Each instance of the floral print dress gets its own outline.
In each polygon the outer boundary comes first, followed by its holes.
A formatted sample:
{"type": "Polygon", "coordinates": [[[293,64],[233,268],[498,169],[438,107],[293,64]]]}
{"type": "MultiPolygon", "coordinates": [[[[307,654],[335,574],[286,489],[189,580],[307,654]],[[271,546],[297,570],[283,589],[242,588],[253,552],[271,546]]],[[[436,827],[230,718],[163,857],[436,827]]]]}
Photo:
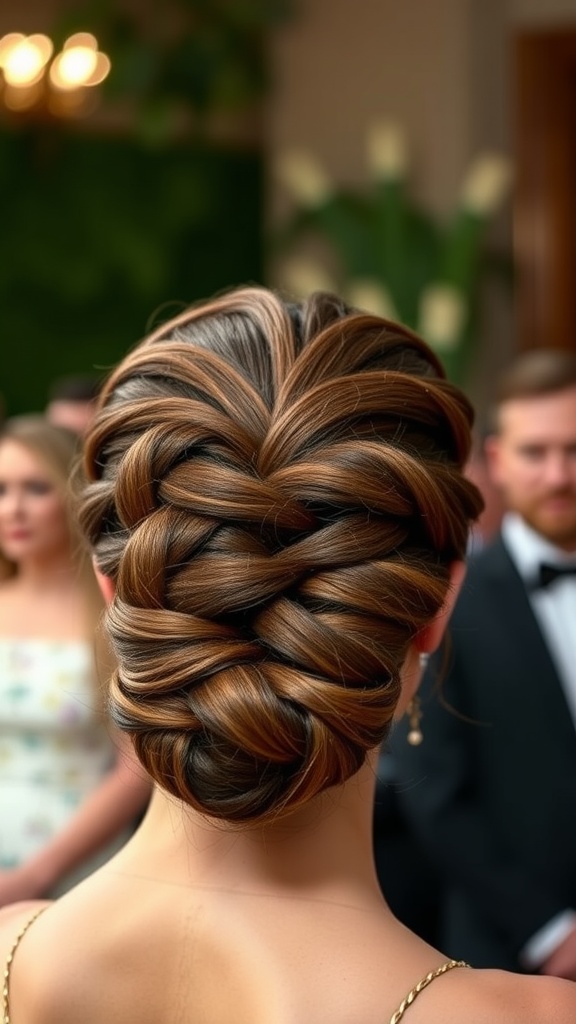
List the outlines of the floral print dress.
{"type": "MultiPolygon", "coordinates": [[[[37,852],[64,827],[86,797],[98,785],[113,763],[113,747],[105,726],[94,678],[93,651],[88,642],[0,637],[0,870],[12,869],[37,852]]],[[[82,873],[86,874],[95,865],[91,862],[82,873]]]]}

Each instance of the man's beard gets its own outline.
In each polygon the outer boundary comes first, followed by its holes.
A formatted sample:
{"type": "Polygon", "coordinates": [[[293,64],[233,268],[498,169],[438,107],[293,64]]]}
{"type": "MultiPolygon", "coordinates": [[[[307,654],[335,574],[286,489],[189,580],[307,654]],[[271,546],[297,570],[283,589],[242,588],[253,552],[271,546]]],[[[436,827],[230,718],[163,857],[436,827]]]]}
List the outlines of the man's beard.
{"type": "Polygon", "coordinates": [[[550,542],[560,547],[576,549],[576,494],[569,488],[548,493],[525,507],[521,512],[525,520],[533,529],[550,542]],[[565,512],[548,511],[546,505],[555,500],[563,500],[567,502],[565,512]]]}

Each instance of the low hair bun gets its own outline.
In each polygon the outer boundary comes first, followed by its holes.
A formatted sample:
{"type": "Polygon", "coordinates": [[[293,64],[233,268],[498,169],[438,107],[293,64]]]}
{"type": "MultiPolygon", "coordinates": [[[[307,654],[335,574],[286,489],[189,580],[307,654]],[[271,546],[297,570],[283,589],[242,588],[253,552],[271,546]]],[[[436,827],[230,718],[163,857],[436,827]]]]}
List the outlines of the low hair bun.
{"type": "Polygon", "coordinates": [[[481,508],[478,492],[460,473],[469,450],[471,410],[466,398],[443,379],[436,358],[410,331],[375,317],[347,310],[333,296],[316,297],[300,311],[261,289],[245,289],[186,312],[140,345],[119,367],[101,393],[100,411],[86,446],[87,487],[80,516],[102,569],[116,580],[116,597],[108,613],[108,627],[119,665],[109,693],[114,721],[131,735],[140,760],[157,784],[206,815],[235,823],[267,822],[350,777],[389,730],[400,692],[402,666],[411,640],[444,603],[451,560],[464,556],[468,524],[481,508]]]}

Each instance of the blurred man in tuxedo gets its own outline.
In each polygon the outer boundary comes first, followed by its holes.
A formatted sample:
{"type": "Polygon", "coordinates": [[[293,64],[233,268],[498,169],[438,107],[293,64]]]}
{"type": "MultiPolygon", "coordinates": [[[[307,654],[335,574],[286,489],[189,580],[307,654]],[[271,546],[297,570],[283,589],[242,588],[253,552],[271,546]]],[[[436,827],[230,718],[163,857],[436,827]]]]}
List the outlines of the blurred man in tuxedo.
{"type": "Polygon", "coordinates": [[[576,353],[549,349],[521,354],[501,377],[486,451],[492,477],[502,494],[507,509],[498,538],[471,560],[466,580],[451,621],[447,650],[428,669],[421,690],[423,742],[414,747],[407,743],[407,726],[399,724],[392,741],[402,807],[423,845],[443,873],[447,889],[443,938],[446,953],[476,966],[535,971],[576,979],[576,353]]]}

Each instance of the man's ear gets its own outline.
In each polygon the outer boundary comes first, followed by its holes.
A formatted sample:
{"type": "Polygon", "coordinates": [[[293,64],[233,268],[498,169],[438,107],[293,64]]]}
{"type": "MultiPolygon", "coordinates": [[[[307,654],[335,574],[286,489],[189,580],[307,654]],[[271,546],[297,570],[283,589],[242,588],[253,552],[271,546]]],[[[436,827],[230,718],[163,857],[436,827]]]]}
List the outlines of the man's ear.
{"type": "Polygon", "coordinates": [[[93,569],[100,589],[104,599],[107,604],[111,603],[114,597],[115,591],[115,586],[113,580],[109,577],[104,575],[99,569],[96,563],[95,559],[93,559],[93,569]]]}
{"type": "Polygon", "coordinates": [[[450,581],[448,590],[443,604],[434,617],[417,635],[414,642],[419,653],[429,654],[436,650],[440,643],[447,625],[466,574],[466,563],[460,560],[452,563],[449,568],[450,574],[450,581]]]}

